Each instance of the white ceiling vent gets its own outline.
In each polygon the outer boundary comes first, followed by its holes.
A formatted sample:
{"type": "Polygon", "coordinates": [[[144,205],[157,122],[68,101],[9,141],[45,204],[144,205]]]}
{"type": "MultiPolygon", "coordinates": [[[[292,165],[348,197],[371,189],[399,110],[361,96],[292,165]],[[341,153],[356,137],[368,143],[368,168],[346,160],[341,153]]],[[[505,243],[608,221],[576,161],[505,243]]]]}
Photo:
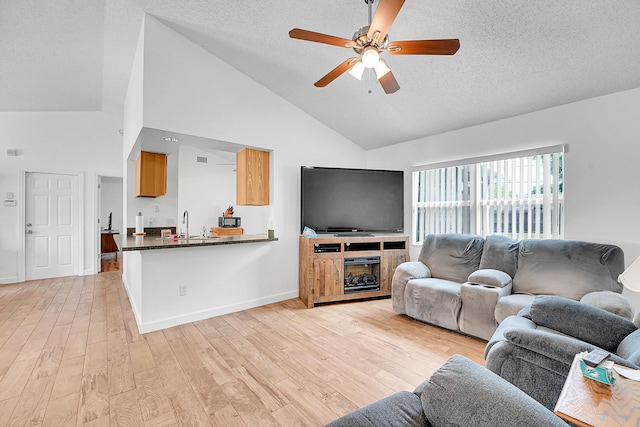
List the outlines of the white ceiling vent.
{"type": "Polygon", "coordinates": [[[207,163],[208,160],[207,157],[205,157],[197,156],[197,162],[200,163],[207,163]]]}

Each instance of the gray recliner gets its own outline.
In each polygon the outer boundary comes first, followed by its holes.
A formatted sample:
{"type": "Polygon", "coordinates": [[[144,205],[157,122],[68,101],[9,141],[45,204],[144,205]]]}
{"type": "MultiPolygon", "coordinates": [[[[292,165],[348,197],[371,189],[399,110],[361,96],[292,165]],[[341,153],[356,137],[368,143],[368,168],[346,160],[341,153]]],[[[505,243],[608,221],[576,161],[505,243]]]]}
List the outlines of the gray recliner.
{"type": "Polygon", "coordinates": [[[549,409],[553,408],[560,394],[575,355],[581,352],[601,348],[611,353],[611,361],[640,370],[640,330],[630,321],[620,316],[590,305],[569,299],[553,296],[537,296],[531,306],[522,310],[518,315],[507,318],[499,326],[485,348],[486,367],[522,390],[549,409]]]}
{"type": "Polygon", "coordinates": [[[462,304],[460,290],[462,283],[466,282],[470,274],[478,270],[485,238],[479,236],[459,234],[433,234],[426,237],[421,250],[418,261],[401,264],[396,270],[392,283],[392,302],[394,310],[414,318],[452,330],[459,331],[458,320],[462,304]]]}
{"type": "Polygon", "coordinates": [[[401,391],[329,423],[327,427],[375,427],[386,426],[421,427],[444,426],[489,427],[509,427],[518,426],[539,427],[568,426],[562,420],[516,387],[474,362],[460,355],[454,355],[426,381],[416,388],[415,392],[401,391]]]}

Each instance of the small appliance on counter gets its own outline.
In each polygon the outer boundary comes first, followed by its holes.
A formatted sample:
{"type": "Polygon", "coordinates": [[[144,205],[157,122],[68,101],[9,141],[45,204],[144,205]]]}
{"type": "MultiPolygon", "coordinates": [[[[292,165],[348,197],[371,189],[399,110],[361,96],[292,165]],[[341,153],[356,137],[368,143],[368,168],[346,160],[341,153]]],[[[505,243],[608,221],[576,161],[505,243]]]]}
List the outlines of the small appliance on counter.
{"type": "Polygon", "coordinates": [[[137,216],[135,218],[135,232],[132,234],[135,236],[145,236],[146,234],[144,231],[144,218],[141,212],[138,212],[137,216]]]}
{"type": "Polygon", "coordinates": [[[234,228],[241,227],[241,217],[223,216],[218,218],[218,227],[226,228],[230,227],[234,228]]]}
{"type": "Polygon", "coordinates": [[[243,235],[245,230],[241,227],[232,227],[226,226],[228,227],[221,227],[211,228],[211,232],[212,236],[217,237],[228,236],[243,235]]]}

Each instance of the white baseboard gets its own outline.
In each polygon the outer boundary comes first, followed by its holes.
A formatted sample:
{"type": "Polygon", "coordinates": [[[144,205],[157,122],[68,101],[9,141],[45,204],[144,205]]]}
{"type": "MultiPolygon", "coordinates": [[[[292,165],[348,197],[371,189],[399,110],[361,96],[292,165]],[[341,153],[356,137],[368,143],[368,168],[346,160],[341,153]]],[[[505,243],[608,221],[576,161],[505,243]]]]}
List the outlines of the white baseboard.
{"type": "Polygon", "coordinates": [[[180,325],[210,318],[239,311],[257,307],[264,305],[298,297],[299,292],[296,290],[261,298],[218,307],[214,307],[204,310],[193,312],[178,316],[169,317],[148,322],[141,323],[137,313],[137,309],[132,306],[140,334],[147,333],[180,325]]]}
{"type": "MultiPolygon", "coordinates": [[[[141,322],[140,317],[140,312],[134,300],[131,296],[128,284],[127,283],[126,278],[124,274],[122,274],[121,278],[128,296],[128,299],[132,308],[132,312],[133,312],[136,323],[138,326],[139,331],[141,322]]],[[[141,333],[143,332],[138,332],[141,333]]]]}
{"type": "Polygon", "coordinates": [[[17,276],[12,276],[8,277],[0,278],[0,285],[7,284],[18,283],[19,281],[17,276]]]}

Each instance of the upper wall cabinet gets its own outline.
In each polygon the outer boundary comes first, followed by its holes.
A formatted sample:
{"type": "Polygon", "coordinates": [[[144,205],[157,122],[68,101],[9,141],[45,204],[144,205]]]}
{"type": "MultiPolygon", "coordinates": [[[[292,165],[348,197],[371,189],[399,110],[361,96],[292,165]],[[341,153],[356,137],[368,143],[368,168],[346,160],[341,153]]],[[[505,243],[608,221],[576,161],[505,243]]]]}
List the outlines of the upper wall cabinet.
{"type": "Polygon", "coordinates": [[[270,160],[270,152],[246,148],[237,151],[236,160],[237,182],[237,196],[236,205],[251,205],[258,206],[269,205],[270,201],[269,190],[270,184],[269,180],[270,160]]]}
{"type": "Polygon", "coordinates": [[[135,192],[135,197],[158,197],[166,194],[167,164],[167,158],[166,154],[141,151],[136,161],[135,192]]]}

